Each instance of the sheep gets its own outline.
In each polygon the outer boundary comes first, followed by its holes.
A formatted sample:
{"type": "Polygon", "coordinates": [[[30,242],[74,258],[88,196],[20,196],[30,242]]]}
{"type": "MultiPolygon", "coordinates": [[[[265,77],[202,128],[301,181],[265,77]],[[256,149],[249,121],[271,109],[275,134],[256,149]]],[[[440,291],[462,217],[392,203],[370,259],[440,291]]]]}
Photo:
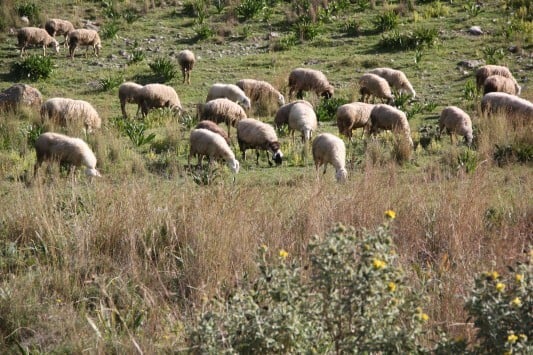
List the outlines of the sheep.
{"type": "Polygon", "coordinates": [[[202,128],[207,129],[222,136],[229,146],[231,143],[231,139],[230,141],[229,137],[225,131],[219,126],[214,122],[209,120],[203,120],[199,122],[198,123],[195,128],[202,128]]]}
{"type": "Polygon", "coordinates": [[[346,148],[344,142],[338,137],[330,133],[322,133],[313,140],[312,147],[312,153],[318,178],[319,174],[318,173],[321,165],[324,165],[324,174],[326,173],[327,163],[333,165],[336,170],[335,176],[338,183],[345,183],[348,174],[345,167],[346,155],[346,148]]]}
{"type": "Polygon", "coordinates": [[[303,91],[314,91],[319,96],[325,97],[327,99],[331,98],[334,93],[334,87],[329,82],[326,77],[321,71],[305,68],[296,68],[290,72],[288,80],[289,89],[289,99],[293,98],[293,93],[296,92],[297,99],[303,99],[303,91]]]}
{"type": "Polygon", "coordinates": [[[240,165],[231,149],[224,139],[218,134],[206,129],[200,128],[191,131],[190,138],[190,150],[188,158],[188,164],[190,168],[190,161],[192,156],[197,155],[198,157],[198,165],[200,167],[204,156],[208,156],[210,166],[214,159],[221,158],[225,160],[227,164],[234,173],[238,173],[240,165]]]}
{"type": "Polygon", "coordinates": [[[86,50],[85,55],[87,58],[87,53],[89,46],[92,46],[95,55],[97,58],[102,47],[100,38],[98,34],[95,30],[87,29],[77,29],[70,32],[68,36],[68,40],[69,52],[70,58],[73,59],[75,50],[78,46],[86,45],[86,50]]]}
{"type": "Polygon", "coordinates": [[[297,103],[302,103],[308,105],[312,109],[312,105],[307,101],[303,100],[298,100],[293,102],[284,105],[278,109],[275,115],[274,120],[274,126],[278,129],[282,127],[284,125],[288,125],[289,117],[290,112],[293,106],[297,103]]]}
{"type": "Polygon", "coordinates": [[[186,83],[190,85],[190,74],[193,69],[196,60],[195,56],[193,52],[189,50],[183,50],[178,53],[178,62],[181,68],[181,70],[183,78],[183,83],[188,82],[186,83]]]}
{"type": "Polygon", "coordinates": [[[25,53],[25,49],[30,45],[42,45],[43,51],[43,56],[46,56],[46,47],[52,44],[54,47],[56,53],[59,53],[60,44],[53,37],[49,35],[47,31],[43,29],[34,27],[23,27],[18,30],[17,33],[18,44],[20,48],[20,54],[21,58],[25,53]]]}
{"type": "Polygon", "coordinates": [[[247,118],[246,113],[242,107],[236,103],[226,98],[220,98],[209,101],[204,104],[200,104],[197,106],[198,112],[198,120],[209,120],[219,124],[223,122],[227,125],[228,135],[230,138],[230,127],[234,125],[234,128],[239,120],[247,118]]]}
{"type": "Polygon", "coordinates": [[[149,109],[167,107],[174,111],[181,112],[183,111],[180,100],[176,92],[172,87],[162,84],[148,84],[138,90],[137,97],[140,109],[141,109],[142,117],[146,117],[148,113],[149,109]]]}
{"type": "Polygon", "coordinates": [[[486,116],[490,116],[496,114],[502,114],[507,117],[513,119],[517,123],[521,121],[524,123],[529,123],[533,117],[533,103],[529,101],[507,93],[497,92],[492,92],[484,95],[481,101],[481,107],[482,113],[486,116]]]}
{"type": "Polygon", "coordinates": [[[277,166],[281,164],[283,155],[280,149],[280,144],[274,128],[270,125],[252,118],[249,118],[238,121],[237,125],[237,138],[240,149],[242,153],[242,159],[245,160],[245,153],[247,149],[256,149],[256,164],[259,165],[259,150],[263,150],[267,151],[267,159],[269,166],[273,165],[268,154],[268,151],[271,151],[273,159],[277,166]]]}
{"type": "Polygon", "coordinates": [[[143,86],[139,84],[132,82],[125,82],[119,86],[118,92],[123,118],[127,119],[128,117],[125,107],[127,102],[132,103],[136,103],[138,106],[137,115],[140,108],[140,100],[139,93],[143,86]]]}
{"type": "Polygon", "coordinates": [[[362,102],[367,102],[364,98],[370,98],[371,95],[377,98],[386,99],[386,104],[392,104],[394,98],[390,86],[387,81],[383,78],[375,74],[369,73],[365,73],[359,80],[361,99],[362,102]]]}
{"type": "Polygon", "coordinates": [[[516,82],[512,74],[508,68],[504,66],[494,65],[486,65],[479,67],[476,71],[476,80],[477,88],[480,89],[483,87],[485,81],[489,76],[494,75],[498,75],[509,78],[516,82]]]}
{"type": "Polygon", "coordinates": [[[411,147],[413,147],[413,143],[410,132],[410,127],[405,113],[398,109],[385,104],[376,104],[371,111],[370,119],[371,123],[370,134],[376,134],[380,130],[391,130],[397,132],[403,133],[405,137],[408,141],[411,147]]]}
{"type": "Polygon", "coordinates": [[[483,90],[484,94],[492,92],[503,92],[512,95],[520,95],[521,88],[515,80],[511,78],[506,77],[499,75],[491,75],[485,79],[483,86],[483,90]]]}
{"type": "Polygon", "coordinates": [[[40,112],[42,122],[49,119],[58,123],[63,126],[78,122],[83,124],[86,132],[91,133],[93,130],[101,127],[101,119],[97,112],[90,103],[82,100],[75,100],[67,98],[52,98],[47,100],[42,104],[40,112]]]}
{"type": "Polygon", "coordinates": [[[90,177],[100,177],[101,175],[96,168],[97,160],[93,152],[84,140],[67,136],[62,134],[51,132],[47,132],[40,135],[35,142],[37,161],[34,167],[34,177],[36,176],[39,168],[44,161],[57,161],[61,164],[67,164],[71,166],[71,172],[77,167],[86,166],[85,174],[90,177]]]}
{"type": "Polygon", "coordinates": [[[336,114],[337,126],[340,134],[343,134],[349,138],[350,142],[352,141],[352,130],[359,128],[368,128],[370,121],[369,121],[371,112],[374,105],[361,102],[354,102],[342,105],[337,109],[336,114]]]}
{"type": "Polygon", "coordinates": [[[45,29],[51,37],[55,37],[56,34],[60,35],[64,35],[65,37],[64,45],[66,46],[68,43],[68,34],[75,29],[73,25],[70,21],[59,19],[48,19],[45,24],[45,29]]]}
{"type": "Polygon", "coordinates": [[[294,131],[296,130],[302,132],[302,140],[304,143],[308,142],[311,138],[312,132],[316,130],[318,124],[316,115],[312,107],[306,103],[295,103],[290,110],[288,124],[290,133],[294,143],[294,131]]]}
{"type": "Polygon", "coordinates": [[[389,83],[390,87],[395,89],[402,93],[407,93],[411,95],[414,100],[416,93],[413,87],[407,78],[404,72],[390,68],[385,67],[383,68],[376,68],[370,71],[369,73],[375,74],[385,79],[389,83]]]}
{"type": "Polygon", "coordinates": [[[258,80],[252,79],[240,79],[236,84],[239,88],[243,90],[246,95],[250,98],[254,106],[259,104],[267,106],[271,101],[277,100],[276,101],[279,107],[285,104],[285,99],[283,95],[275,88],[269,83],[265,81],[258,80]]]}
{"type": "Polygon", "coordinates": [[[460,135],[464,137],[466,143],[469,145],[472,143],[473,136],[472,129],[472,124],[470,116],[465,112],[461,109],[455,106],[448,106],[442,110],[439,120],[439,133],[438,135],[440,139],[443,129],[447,130],[450,136],[451,143],[453,144],[453,133],[460,135]]]}
{"type": "Polygon", "coordinates": [[[206,102],[219,98],[226,98],[232,101],[240,104],[244,109],[249,110],[251,106],[250,98],[246,96],[243,90],[236,85],[230,84],[214,83],[210,88],[207,95],[206,102]]]}

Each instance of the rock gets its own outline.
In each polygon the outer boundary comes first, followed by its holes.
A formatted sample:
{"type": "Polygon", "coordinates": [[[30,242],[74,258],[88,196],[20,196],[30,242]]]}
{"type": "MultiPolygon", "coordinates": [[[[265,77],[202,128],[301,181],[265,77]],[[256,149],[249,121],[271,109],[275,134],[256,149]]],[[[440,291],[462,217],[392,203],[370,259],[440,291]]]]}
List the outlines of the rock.
{"type": "Polygon", "coordinates": [[[19,106],[28,106],[38,110],[41,106],[42,102],[42,95],[37,89],[25,84],[14,84],[14,85],[0,93],[0,110],[9,110],[7,109],[15,110],[19,106]]]}
{"type": "Polygon", "coordinates": [[[457,64],[459,67],[463,67],[469,69],[473,69],[486,64],[484,60],[464,60],[462,61],[461,61],[457,64]]]}
{"type": "Polygon", "coordinates": [[[472,35],[476,35],[476,36],[484,34],[483,33],[483,32],[479,26],[473,26],[469,28],[467,32],[472,35]]]}
{"type": "Polygon", "coordinates": [[[21,18],[20,16],[20,20],[25,24],[28,25],[30,22],[27,16],[23,16],[21,18]]]}

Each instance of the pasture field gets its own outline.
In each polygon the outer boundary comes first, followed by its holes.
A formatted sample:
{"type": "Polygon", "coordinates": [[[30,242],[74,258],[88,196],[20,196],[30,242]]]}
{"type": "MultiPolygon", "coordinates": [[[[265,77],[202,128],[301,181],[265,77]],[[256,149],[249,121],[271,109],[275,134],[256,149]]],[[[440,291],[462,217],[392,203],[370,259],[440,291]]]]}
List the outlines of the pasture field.
{"type": "MultiPolygon", "coordinates": [[[[0,113],[0,353],[171,353],[191,350],[188,330],[213,299],[225,297],[241,287],[242,281],[257,274],[258,251],[263,245],[276,256],[280,250],[288,251],[288,259],[305,263],[309,257],[308,242],[316,235],[323,236],[338,223],[372,231],[384,222],[384,212],[391,209],[397,214],[390,226],[398,266],[406,276],[404,282],[421,300],[429,319],[421,341],[428,349],[436,345],[441,330],[451,338],[462,337],[473,348],[477,332],[464,307],[477,275],[486,271],[506,272],[506,267],[524,259],[533,247],[532,163],[533,135],[531,121],[516,125],[502,116],[489,119],[481,115],[479,104],[482,94],[475,89],[474,69],[458,63],[475,60],[508,66],[522,88],[521,97],[533,102],[533,10],[529,1],[379,1],[355,0],[323,1],[229,0],[141,1],[133,0],[51,1],[43,2],[7,0],[0,3],[0,91],[20,81],[39,89],[44,98],[67,97],[90,101],[103,119],[102,129],[86,136],[79,127],[64,128],[41,122],[39,112],[27,108],[0,113]],[[414,100],[396,100],[408,116],[415,148],[411,153],[391,134],[384,132],[373,140],[356,131],[350,144],[346,138],[348,181],[342,185],[335,183],[333,166],[318,179],[309,147],[289,137],[286,129],[278,132],[285,161],[278,167],[269,167],[263,158],[257,166],[252,151],[243,162],[232,128],[233,148],[242,167],[235,177],[223,163],[217,163],[211,171],[187,167],[189,133],[196,123],[196,105],[205,101],[208,89],[215,82],[233,83],[245,77],[269,81],[288,98],[287,76],[296,66],[322,70],[335,88],[334,98],[327,102],[311,93],[305,95],[319,114],[318,132],[338,133],[334,115],[337,105],[359,99],[358,77],[374,67],[390,67],[404,71],[418,94],[414,100]],[[48,48],[52,70],[49,77],[36,80],[20,76],[13,68],[24,60],[9,29],[24,26],[20,16],[27,15],[32,26],[42,27],[47,18],[67,18],[78,28],[88,23],[99,28],[103,47],[98,58],[79,49],[72,61],[63,46],[58,55],[48,48]],[[101,178],[89,181],[79,168],[75,180],[60,168],[42,169],[37,180],[33,179],[34,150],[32,145],[39,133],[52,129],[86,139],[96,154],[101,178]],[[151,111],[145,119],[134,118],[136,107],[127,104],[130,120],[123,120],[116,90],[122,81],[162,82],[176,89],[185,111],[179,116],[167,109],[151,111]],[[449,105],[459,106],[473,117],[474,141],[472,147],[434,136],[440,110],[449,105]],[[197,59],[189,85],[183,84],[176,57],[181,49],[192,49],[197,59]],[[162,59],[169,60],[170,77],[166,79],[149,66],[162,59]],[[470,26],[481,26],[482,36],[468,33],[470,26]]],[[[250,116],[272,124],[276,106],[250,112],[250,116]]],[[[29,55],[42,54],[41,48],[29,48],[29,55]]]]}

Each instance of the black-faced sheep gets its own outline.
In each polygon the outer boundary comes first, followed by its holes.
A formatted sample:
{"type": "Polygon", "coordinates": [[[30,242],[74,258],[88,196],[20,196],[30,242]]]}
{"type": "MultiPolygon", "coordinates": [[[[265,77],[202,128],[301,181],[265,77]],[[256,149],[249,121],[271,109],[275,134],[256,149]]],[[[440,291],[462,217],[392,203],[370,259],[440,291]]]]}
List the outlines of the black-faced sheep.
{"type": "Polygon", "coordinates": [[[73,25],[70,21],[59,19],[48,19],[45,24],[45,29],[49,34],[50,36],[54,37],[57,35],[64,35],[65,38],[64,45],[68,45],[68,34],[75,29],[73,25]]]}
{"type": "Polygon", "coordinates": [[[492,92],[503,92],[512,95],[520,95],[521,88],[516,81],[512,78],[505,77],[500,75],[491,75],[485,79],[483,86],[483,90],[484,94],[492,92]]]}
{"type": "Polygon", "coordinates": [[[41,28],[31,27],[25,27],[18,29],[17,34],[18,44],[20,48],[21,53],[20,54],[21,58],[23,56],[27,47],[31,45],[38,45],[42,46],[43,50],[43,56],[46,56],[46,46],[53,45],[56,53],[59,53],[59,49],[60,45],[53,37],[49,35],[47,31],[41,28]]]}
{"type": "Polygon", "coordinates": [[[375,74],[370,73],[366,73],[359,79],[359,83],[361,96],[361,101],[366,102],[372,96],[382,99],[386,100],[386,103],[391,104],[394,99],[390,86],[387,81],[383,78],[375,74]]]}
{"type": "Polygon", "coordinates": [[[317,173],[317,179],[320,166],[324,165],[324,174],[326,173],[327,165],[328,163],[334,166],[336,172],[335,176],[338,183],[344,183],[347,177],[347,171],[345,167],[346,155],[346,148],[344,142],[338,137],[329,133],[322,133],[313,140],[312,147],[312,153],[317,173]]]}
{"type": "Polygon", "coordinates": [[[372,110],[370,118],[371,124],[370,134],[375,134],[382,130],[390,130],[398,133],[402,133],[409,143],[412,148],[413,144],[410,129],[406,114],[400,110],[391,106],[384,104],[376,104],[372,110]]]}
{"type": "Polygon", "coordinates": [[[408,79],[406,75],[402,71],[390,68],[384,67],[386,68],[377,68],[370,71],[370,73],[375,74],[387,80],[391,88],[398,90],[398,92],[403,93],[411,94],[413,99],[414,97],[415,99],[416,93],[408,79]]]}
{"type": "Polygon", "coordinates": [[[234,128],[239,120],[247,118],[246,113],[242,107],[236,103],[226,98],[222,98],[209,101],[207,103],[198,105],[198,120],[209,120],[218,123],[225,123],[227,126],[228,136],[230,136],[230,127],[234,125],[234,128]]]}
{"type": "Polygon", "coordinates": [[[82,124],[88,133],[91,133],[92,131],[101,127],[101,119],[97,112],[90,103],[82,100],[75,100],[67,98],[52,98],[47,100],[42,104],[40,113],[42,122],[48,119],[56,122],[62,126],[67,126],[73,124],[82,124]]]}
{"type": "Polygon", "coordinates": [[[162,84],[147,84],[137,92],[138,96],[137,96],[143,118],[147,115],[149,110],[155,108],[168,108],[179,113],[183,111],[180,100],[177,93],[172,87],[162,84]]]}
{"type": "Polygon", "coordinates": [[[342,105],[337,109],[336,114],[337,125],[340,133],[348,137],[351,142],[352,138],[352,130],[359,128],[363,128],[363,135],[364,133],[364,129],[370,127],[370,114],[374,105],[361,102],[354,102],[342,105]]]}
{"type": "Polygon", "coordinates": [[[276,102],[279,107],[285,104],[285,100],[283,95],[275,88],[269,83],[265,81],[258,80],[252,79],[241,79],[235,84],[244,91],[245,94],[250,98],[251,102],[254,106],[259,105],[268,106],[271,102],[276,102]]]}
{"type": "Polygon", "coordinates": [[[190,150],[188,158],[188,164],[190,168],[190,158],[197,154],[198,158],[198,164],[200,167],[204,156],[208,156],[210,165],[212,164],[213,160],[220,158],[224,159],[229,167],[234,173],[238,173],[240,165],[231,149],[224,139],[220,135],[209,130],[200,128],[192,130],[190,137],[190,150]]]}
{"type": "Polygon", "coordinates": [[[469,145],[471,144],[473,137],[472,128],[472,124],[470,116],[465,112],[459,108],[455,106],[448,106],[442,110],[439,120],[439,138],[445,128],[449,133],[451,142],[453,143],[453,134],[457,134],[464,137],[466,143],[469,145]]]}
{"type": "Polygon", "coordinates": [[[137,115],[141,106],[141,102],[139,94],[143,86],[133,82],[125,82],[119,86],[118,92],[123,118],[127,119],[128,117],[127,112],[125,108],[127,102],[137,104],[138,108],[137,115]]]}
{"type": "Polygon", "coordinates": [[[270,125],[251,118],[247,118],[239,121],[237,124],[237,138],[240,149],[242,153],[242,160],[246,159],[245,153],[247,149],[256,149],[256,163],[259,164],[259,160],[260,150],[265,150],[267,154],[267,159],[270,166],[272,166],[268,152],[269,150],[272,154],[272,158],[277,165],[281,164],[283,155],[280,149],[280,144],[274,128],[270,125]]]}
{"type": "Polygon", "coordinates": [[[527,100],[509,94],[498,92],[493,92],[484,95],[481,101],[481,107],[482,113],[486,116],[496,115],[500,114],[510,119],[514,123],[531,123],[531,119],[533,118],[533,103],[527,100]]]}
{"type": "Polygon", "coordinates": [[[504,66],[494,65],[485,65],[480,67],[476,71],[476,80],[477,88],[480,89],[483,87],[485,81],[489,76],[494,75],[498,75],[509,78],[516,81],[508,68],[504,66]]]}
{"type": "Polygon", "coordinates": [[[85,55],[87,58],[87,52],[90,45],[93,49],[94,54],[97,58],[102,47],[100,38],[98,34],[95,30],[87,29],[77,29],[70,32],[68,36],[69,54],[71,59],[73,59],[75,50],[79,46],[86,46],[86,50],[85,55]]]}
{"type": "Polygon", "coordinates": [[[195,56],[193,52],[189,50],[183,50],[178,53],[178,62],[181,68],[181,70],[183,78],[183,83],[188,82],[186,83],[190,85],[190,75],[196,60],[195,56]]]}
{"type": "Polygon", "coordinates": [[[210,88],[207,95],[206,102],[216,99],[221,98],[226,98],[241,105],[245,109],[247,110],[251,108],[251,103],[250,98],[247,97],[243,90],[236,85],[231,84],[214,83],[210,88]]]}
{"type": "Polygon", "coordinates": [[[296,92],[297,98],[302,99],[304,91],[313,91],[318,95],[328,99],[332,97],[334,93],[334,87],[329,82],[326,76],[321,71],[305,68],[295,68],[289,75],[288,81],[289,91],[289,99],[292,99],[294,93],[296,92]]]}
{"type": "Polygon", "coordinates": [[[227,142],[229,146],[231,144],[231,140],[230,140],[228,135],[219,125],[212,121],[208,120],[203,120],[199,122],[198,123],[195,128],[200,128],[207,129],[222,136],[226,142],[227,142]]]}
{"type": "Polygon", "coordinates": [[[318,123],[316,114],[313,108],[308,104],[299,102],[294,104],[290,110],[288,124],[290,133],[294,142],[294,131],[299,131],[302,135],[302,140],[305,144],[310,140],[313,132],[317,129],[318,123]]]}

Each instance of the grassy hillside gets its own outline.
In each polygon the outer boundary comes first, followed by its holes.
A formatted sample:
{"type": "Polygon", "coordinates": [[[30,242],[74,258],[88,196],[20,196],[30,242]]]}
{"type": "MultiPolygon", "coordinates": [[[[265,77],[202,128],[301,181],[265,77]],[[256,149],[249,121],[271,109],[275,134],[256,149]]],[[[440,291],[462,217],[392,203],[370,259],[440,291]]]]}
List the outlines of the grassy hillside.
{"type": "MultiPolygon", "coordinates": [[[[457,65],[461,61],[476,60],[509,66],[522,88],[521,97],[533,101],[533,30],[531,5],[522,1],[449,2],[427,1],[182,1],[49,1],[45,4],[10,0],[0,4],[0,90],[22,81],[39,89],[44,98],[67,97],[90,101],[103,119],[103,128],[87,138],[78,126],[67,129],[40,122],[39,113],[26,108],[0,114],[0,348],[7,352],[169,352],[187,348],[186,330],[207,306],[205,300],[232,293],[245,275],[256,275],[257,248],[265,244],[271,251],[287,250],[292,259],[305,261],[308,256],[307,244],[313,235],[324,235],[336,222],[372,230],[383,222],[383,212],[390,208],[398,214],[391,228],[399,265],[406,274],[405,284],[418,291],[430,320],[423,342],[432,346],[439,327],[451,335],[474,341],[475,330],[464,308],[464,298],[470,293],[477,272],[499,270],[523,258],[532,246],[532,193],[531,188],[532,124],[513,125],[503,117],[491,120],[481,117],[472,68],[457,65]],[[292,69],[300,66],[322,70],[336,89],[333,100],[326,102],[309,93],[306,97],[320,114],[319,132],[338,132],[333,115],[338,104],[359,99],[358,77],[371,68],[389,66],[406,72],[418,95],[401,106],[407,112],[416,149],[409,155],[391,134],[383,133],[375,140],[359,137],[347,146],[348,183],[336,185],[332,167],[317,180],[309,148],[291,140],[286,131],[279,132],[285,159],[281,167],[269,168],[264,160],[257,167],[251,153],[235,177],[220,163],[211,171],[187,168],[189,131],[196,123],[196,105],[204,101],[209,86],[216,82],[233,83],[245,77],[269,81],[287,96],[287,76],[292,69]],[[65,18],[81,28],[88,23],[97,27],[104,43],[99,58],[77,51],[74,60],[67,58],[64,47],[58,55],[50,54],[53,70],[48,78],[35,80],[19,76],[12,66],[22,62],[10,28],[24,26],[20,17],[26,14],[32,26],[42,26],[47,18],[65,18]],[[95,152],[103,178],[90,182],[79,171],[76,182],[59,168],[41,172],[39,181],[32,178],[35,155],[32,144],[40,131],[56,130],[86,139],[95,152]],[[122,120],[117,90],[122,81],[163,82],[175,88],[186,111],[178,116],[167,110],[152,111],[145,120],[122,120]],[[475,140],[472,148],[451,143],[447,136],[427,143],[443,106],[458,105],[473,117],[475,140]],[[183,84],[175,56],[182,49],[191,49],[198,57],[189,85],[183,84]],[[178,74],[166,81],[149,67],[161,58],[170,60],[178,74]],[[484,34],[477,37],[468,33],[470,26],[480,26],[484,34]]],[[[276,106],[250,113],[265,122],[272,122],[276,106]]],[[[41,48],[31,48],[28,53],[41,54],[41,48]]],[[[126,107],[131,117],[136,109],[130,104],[126,107]]],[[[233,149],[240,159],[235,137],[233,149]]]]}

